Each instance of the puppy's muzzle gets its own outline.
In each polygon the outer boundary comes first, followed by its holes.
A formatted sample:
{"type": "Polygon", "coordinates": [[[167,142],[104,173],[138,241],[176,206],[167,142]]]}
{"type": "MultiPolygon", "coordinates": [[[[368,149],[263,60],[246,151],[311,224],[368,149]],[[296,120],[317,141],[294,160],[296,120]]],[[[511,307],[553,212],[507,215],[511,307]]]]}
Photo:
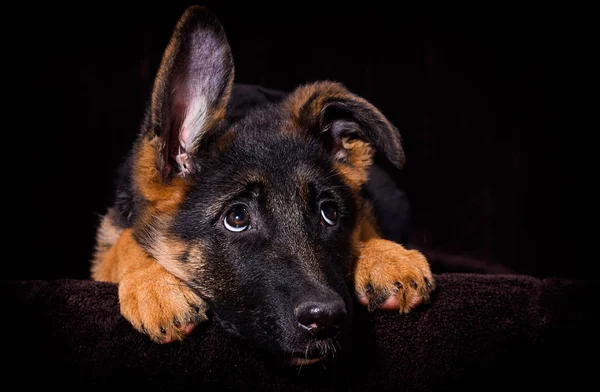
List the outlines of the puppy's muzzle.
{"type": "Polygon", "coordinates": [[[296,309],[295,314],[297,320],[301,328],[309,332],[309,334],[318,339],[325,339],[333,337],[338,333],[347,315],[346,307],[342,299],[338,300],[325,302],[316,302],[314,301],[301,303],[296,309]]]}

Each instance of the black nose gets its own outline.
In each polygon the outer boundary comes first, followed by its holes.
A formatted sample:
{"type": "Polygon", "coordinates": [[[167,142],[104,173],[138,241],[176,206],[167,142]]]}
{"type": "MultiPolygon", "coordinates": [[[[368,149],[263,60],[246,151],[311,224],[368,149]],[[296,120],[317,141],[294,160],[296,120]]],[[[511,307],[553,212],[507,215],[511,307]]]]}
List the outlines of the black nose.
{"type": "Polygon", "coordinates": [[[317,338],[325,338],[333,336],[337,333],[347,313],[343,301],[335,301],[333,302],[305,302],[296,308],[296,316],[299,324],[317,338]]]}

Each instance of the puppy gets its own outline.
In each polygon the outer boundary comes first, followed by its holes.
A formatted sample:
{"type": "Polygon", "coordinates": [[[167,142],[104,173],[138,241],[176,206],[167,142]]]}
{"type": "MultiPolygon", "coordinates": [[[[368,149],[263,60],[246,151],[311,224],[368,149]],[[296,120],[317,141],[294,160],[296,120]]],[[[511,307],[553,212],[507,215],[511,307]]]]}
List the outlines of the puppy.
{"type": "Polygon", "coordinates": [[[183,339],[199,323],[207,319],[207,310],[228,331],[272,352],[285,353],[292,364],[316,363],[331,354],[337,338],[348,328],[351,319],[353,296],[364,306],[407,312],[428,300],[435,284],[427,260],[417,251],[380,237],[369,202],[362,194],[376,152],[399,168],[405,159],[397,130],[375,107],[336,82],[320,82],[302,86],[281,99],[266,99],[240,114],[233,85],[234,65],[225,33],[217,18],[205,8],[190,6],[178,23],[160,65],[141,132],[119,172],[115,201],[100,223],[92,266],[92,279],[118,283],[121,314],[137,329],[159,344],[183,339]]]}

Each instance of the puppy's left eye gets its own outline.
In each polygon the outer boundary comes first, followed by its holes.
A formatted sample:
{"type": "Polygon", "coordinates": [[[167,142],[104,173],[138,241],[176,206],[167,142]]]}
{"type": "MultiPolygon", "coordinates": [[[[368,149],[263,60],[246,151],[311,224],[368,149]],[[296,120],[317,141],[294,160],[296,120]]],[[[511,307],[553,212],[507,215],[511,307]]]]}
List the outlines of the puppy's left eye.
{"type": "Polygon", "coordinates": [[[338,218],[338,213],[336,205],[332,202],[325,202],[321,204],[320,212],[321,216],[321,224],[329,226],[333,226],[337,224],[338,218]]]}
{"type": "Polygon", "coordinates": [[[224,225],[229,231],[236,232],[240,232],[245,230],[250,227],[250,216],[248,212],[244,206],[235,206],[229,211],[224,220],[224,225]]]}

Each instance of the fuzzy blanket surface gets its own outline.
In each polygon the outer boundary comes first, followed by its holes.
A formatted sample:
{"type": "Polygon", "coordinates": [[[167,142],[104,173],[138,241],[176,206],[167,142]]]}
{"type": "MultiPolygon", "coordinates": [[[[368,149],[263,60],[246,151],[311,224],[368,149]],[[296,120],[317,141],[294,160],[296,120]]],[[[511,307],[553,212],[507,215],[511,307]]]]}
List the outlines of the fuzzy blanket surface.
{"type": "Polygon", "coordinates": [[[438,287],[430,305],[406,315],[376,311],[372,313],[357,307],[352,335],[352,344],[340,350],[336,358],[325,363],[299,368],[291,367],[232,338],[217,325],[210,322],[198,329],[184,342],[158,346],[133,329],[120,314],[116,285],[84,280],[38,280],[6,281],[2,283],[5,316],[3,324],[5,344],[3,349],[5,381],[15,381],[20,388],[39,387],[79,387],[104,389],[125,386],[145,389],[180,390],[311,390],[445,390],[519,388],[566,387],[571,390],[594,380],[597,367],[599,282],[558,279],[540,279],[519,275],[493,275],[469,273],[443,273],[436,276],[438,287]]]}

